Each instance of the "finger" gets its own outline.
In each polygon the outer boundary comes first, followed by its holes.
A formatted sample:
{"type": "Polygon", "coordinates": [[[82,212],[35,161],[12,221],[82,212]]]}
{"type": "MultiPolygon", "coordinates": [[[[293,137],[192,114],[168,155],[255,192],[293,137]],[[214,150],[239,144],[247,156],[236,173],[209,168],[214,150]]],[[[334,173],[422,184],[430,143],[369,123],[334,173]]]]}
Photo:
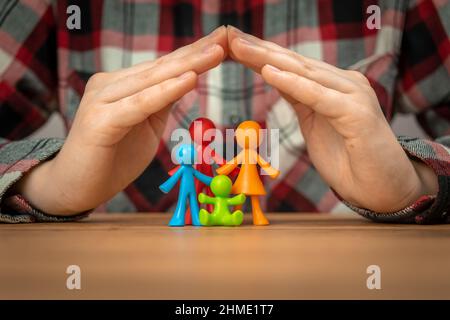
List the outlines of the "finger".
{"type": "Polygon", "coordinates": [[[212,44],[218,44],[223,48],[224,52],[228,51],[227,31],[225,26],[221,26],[206,36],[198,40],[193,43],[186,46],[181,47],[155,60],[142,62],[128,68],[124,68],[116,71],[111,72],[112,80],[115,81],[120,78],[143,71],[148,69],[156,65],[165,63],[170,60],[180,58],[195,52],[201,51],[205,46],[212,44]]]}
{"type": "Polygon", "coordinates": [[[303,104],[309,107],[316,112],[325,116],[333,118],[339,117],[349,112],[349,106],[345,103],[346,99],[346,95],[338,91],[323,86],[316,82],[288,71],[281,71],[273,66],[267,65],[262,68],[262,75],[265,81],[282,92],[293,98],[301,104],[303,104]]]}
{"type": "MultiPolygon", "coordinates": [[[[212,44],[217,44],[223,48],[224,52],[228,52],[227,32],[226,27],[221,26],[208,35],[187,46],[184,46],[174,51],[155,60],[141,62],[133,66],[110,72],[101,72],[94,75],[88,83],[89,91],[95,94],[107,85],[114,83],[123,78],[143,71],[147,70],[175,59],[181,58],[190,54],[196,53],[200,54],[202,48],[212,44]],[[93,81],[94,77],[96,81],[93,81]]],[[[225,57],[224,53],[223,60],[225,57]]]]}
{"type": "Polygon", "coordinates": [[[155,132],[159,138],[160,138],[163,133],[163,130],[167,122],[168,117],[170,113],[171,109],[173,103],[171,103],[166,106],[152,115],[152,116],[148,118],[151,123],[152,128],[155,128],[155,132]]]}
{"type": "MultiPolygon", "coordinates": [[[[193,71],[189,71],[178,77],[169,79],[141,91],[133,95],[127,97],[105,106],[108,110],[111,119],[112,125],[119,127],[130,127],[138,124],[150,117],[151,115],[156,114],[179,99],[194,88],[196,84],[197,75],[193,71]]],[[[167,112],[161,112],[162,118],[166,118],[167,112]]]]}
{"type": "Polygon", "coordinates": [[[232,26],[227,26],[228,46],[230,49],[229,55],[233,57],[233,52],[231,49],[231,45],[234,40],[238,38],[242,38],[264,47],[276,51],[289,50],[282,47],[275,43],[268,41],[266,41],[252,35],[245,33],[238,29],[232,26]]]}
{"type": "Polygon", "coordinates": [[[235,49],[236,58],[257,72],[261,72],[261,68],[267,64],[275,66],[282,70],[289,71],[314,81],[326,87],[346,93],[350,93],[357,89],[357,84],[347,78],[329,69],[325,69],[314,64],[304,62],[285,52],[272,50],[252,43],[242,38],[236,38],[232,44],[233,51],[235,49]]]}
{"type": "MultiPolygon", "coordinates": [[[[250,42],[254,44],[274,51],[282,52],[295,58],[306,64],[330,70],[343,76],[347,76],[347,70],[341,69],[323,61],[307,57],[299,54],[293,51],[283,47],[273,42],[264,40],[249,34],[243,32],[233,27],[229,27],[227,30],[230,53],[230,56],[236,55],[235,49],[231,45],[234,40],[238,38],[241,38],[250,42]]],[[[264,66],[260,66],[261,69],[264,66]]]]}
{"type": "Polygon", "coordinates": [[[200,74],[218,65],[222,60],[224,54],[222,47],[216,44],[211,44],[205,48],[200,52],[195,52],[185,57],[172,60],[149,69],[125,77],[120,79],[115,82],[108,85],[99,92],[99,98],[106,102],[112,102],[134,94],[148,87],[163,81],[180,75],[191,70],[198,74],[200,74]]]}
{"type": "Polygon", "coordinates": [[[305,119],[312,113],[314,112],[311,108],[306,105],[301,103],[288,95],[285,93],[277,89],[277,90],[281,97],[282,97],[290,104],[294,107],[297,113],[297,115],[301,125],[304,120],[305,119]]]}

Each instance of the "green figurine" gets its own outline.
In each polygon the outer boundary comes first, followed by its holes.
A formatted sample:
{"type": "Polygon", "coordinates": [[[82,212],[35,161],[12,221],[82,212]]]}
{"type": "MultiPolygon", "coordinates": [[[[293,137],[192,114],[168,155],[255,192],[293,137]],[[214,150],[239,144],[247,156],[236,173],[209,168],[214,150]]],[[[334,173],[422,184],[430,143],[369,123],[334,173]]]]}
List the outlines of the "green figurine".
{"type": "Polygon", "coordinates": [[[245,194],[240,194],[231,198],[228,197],[232,187],[232,181],[226,175],[218,175],[213,178],[211,183],[210,188],[215,197],[210,197],[201,192],[198,196],[199,203],[214,204],[214,211],[211,213],[204,209],[199,210],[199,215],[200,223],[205,226],[212,226],[216,225],[227,226],[235,226],[240,225],[243,221],[243,213],[241,210],[237,210],[232,213],[229,210],[228,206],[242,205],[246,199],[245,194]]]}

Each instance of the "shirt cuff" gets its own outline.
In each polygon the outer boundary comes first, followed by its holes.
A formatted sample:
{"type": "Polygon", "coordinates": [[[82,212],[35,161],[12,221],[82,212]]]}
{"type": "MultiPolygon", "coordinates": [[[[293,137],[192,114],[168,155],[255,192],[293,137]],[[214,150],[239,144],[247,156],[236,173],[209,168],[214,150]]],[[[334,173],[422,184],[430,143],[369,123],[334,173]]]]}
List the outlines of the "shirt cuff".
{"type": "Polygon", "coordinates": [[[425,195],[421,197],[413,204],[397,212],[381,213],[358,207],[355,206],[342,199],[343,203],[362,216],[376,222],[399,223],[433,224],[450,222],[449,216],[450,206],[450,151],[445,145],[427,140],[402,136],[397,139],[411,160],[412,159],[421,161],[430,167],[436,174],[438,178],[439,190],[437,195],[425,195]]]}
{"type": "Polygon", "coordinates": [[[21,223],[44,222],[69,222],[79,220],[84,218],[88,216],[93,210],[75,215],[69,216],[56,216],[45,213],[37,209],[32,207],[21,195],[14,195],[6,198],[2,203],[0,214],[0,222],[9,223],[21,223]]]}

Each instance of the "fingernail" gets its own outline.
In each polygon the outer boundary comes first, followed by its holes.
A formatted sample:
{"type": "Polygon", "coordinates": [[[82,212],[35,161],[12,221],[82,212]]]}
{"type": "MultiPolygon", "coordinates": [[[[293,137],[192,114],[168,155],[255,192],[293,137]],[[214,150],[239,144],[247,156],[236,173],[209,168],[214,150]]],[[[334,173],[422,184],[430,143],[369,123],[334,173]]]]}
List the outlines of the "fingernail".
{"type": "Polygon", "coordinates": [[[245,45],[250,46],[255,46],[255,44],[245,39],[241,38],[239,38],[239,41],[245,45]]]}
{"type": "Polygon", "coordinates": [[[190,71],[184,73],[178,77],[179,80],[183,80],[189,78],[191,73],[190,71]]]}
{"type": "Polygon", "coordinates": [[[220,32],[224,27],[225,26],[221,26],[217,28],[208,35],[210,36],[214,36],[220,32]]]}
{"type": "Polygon", "coordinates": [[[230,28],[235,32],[239,34],[243,34],[243,32],[237,28],[231,25],[230,24],[230,28]]]}
{"type": "Polygon", "coordinates": [[[206,46],[202,49],[202,53],[207,54],[208,54],[215,50],[215,49],[217,45],[218,44],[213,43],[215,44],[210,44],[206,46]]]}
{"type": "Polygon", "coordinates": [[[281,72],[281,70],[269,64],[266,64],[266,65],[271,71],[276,72],[281,72]]]}

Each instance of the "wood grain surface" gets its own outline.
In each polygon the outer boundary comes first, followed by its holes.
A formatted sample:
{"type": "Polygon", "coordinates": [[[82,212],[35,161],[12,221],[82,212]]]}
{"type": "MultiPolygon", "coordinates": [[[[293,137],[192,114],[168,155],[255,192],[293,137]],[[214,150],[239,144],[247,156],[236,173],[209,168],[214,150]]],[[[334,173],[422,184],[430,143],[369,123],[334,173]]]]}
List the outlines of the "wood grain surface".
{"type": "Polygon", "coordinates": [[[450,299],[450,225],[423,226],[409,225],[376,224],[354,215],[308,214],[267,214],[272,224],[266,227],[252,226],[247,213],[245,225],[238,227],[201,227],[170,228],[166,225],[170,217],[168,214],[118,214],[94,214],[81,222],[10,225],[0,224],[0,299],[245,299],[450,299]],[[81,290],[67,290],[66,285],[66,267],[77,264],[81,269],[81,290]],[[366,270],[369,265],[378,265],[381,269],[381,290],[369,290],[366,285],[367,276],[366,270]]]}

